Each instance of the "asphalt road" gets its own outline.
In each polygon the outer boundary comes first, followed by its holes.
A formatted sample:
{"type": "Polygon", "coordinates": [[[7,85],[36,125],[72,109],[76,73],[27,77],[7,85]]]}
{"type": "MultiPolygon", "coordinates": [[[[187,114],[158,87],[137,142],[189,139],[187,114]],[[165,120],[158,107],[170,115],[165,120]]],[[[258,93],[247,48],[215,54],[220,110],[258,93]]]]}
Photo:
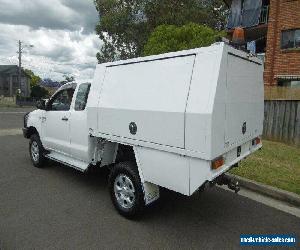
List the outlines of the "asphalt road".
{"type": "MultiPolygon", "coordinates": [[[[296,234],[300,239],[300,219],[291,215],[222,189],[215,188],[188,198],[172,192],[164,191],[160,202],[148,209],[144,217],[138,221],[131,221],[123,218],[116,213],[109,198],[107,187],[107,170],[101,170],[83,174],[75,170],[53,163],[43,169],[37,169],[32,166],[28,153],[28,142],[20,135],[0,136],[0,249],[150,249],[239,249],[239,234],[296,234]]],[[[0,110],[0,129],[17,128],[22,125],[22,114],[9,115],[0,110]]]]}
{"type": "Polygon", "coordinates": [[[4,129],[21,128],[23,125],[23,118],[24,114],[33,110],[33,108],[0,108],[0,129],[4,129]]]}

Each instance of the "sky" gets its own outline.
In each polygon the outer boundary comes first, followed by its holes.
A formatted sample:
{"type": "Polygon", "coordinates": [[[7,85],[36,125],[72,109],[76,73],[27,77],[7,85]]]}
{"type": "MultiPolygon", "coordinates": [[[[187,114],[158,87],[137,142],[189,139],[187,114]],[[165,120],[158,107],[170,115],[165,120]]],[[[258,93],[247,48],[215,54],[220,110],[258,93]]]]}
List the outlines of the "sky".
{"type": "Polygon", "coordinates": [[[31,70],[36,74],[43,78],[50,78],[54,80],[62,80],[64,75],[73,75],[77,81],[88,81],[92,78],[97,63],[96,54],[99,50],[101,46],[101,41],[95,33],[95,26],[99,20],[98,14],[94,5],[93,0],[0,0],[0,64],[18,64],[18,40],[22,41],[24,45],[24,50],[22,56],[22,66],[31,70]],[[32,49],[27,45],[33,45],[32,49]]]}

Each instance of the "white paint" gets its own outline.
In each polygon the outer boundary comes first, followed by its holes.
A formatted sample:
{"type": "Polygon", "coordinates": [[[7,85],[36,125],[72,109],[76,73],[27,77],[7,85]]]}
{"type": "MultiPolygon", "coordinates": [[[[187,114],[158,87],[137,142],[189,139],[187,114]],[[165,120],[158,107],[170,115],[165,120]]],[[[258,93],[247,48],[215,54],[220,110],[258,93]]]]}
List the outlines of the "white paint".
{"type": "Polygon", "coordinates": [[[88,168],[89,164],[90,163],[86,162],[76,159],[73,157],[57,152],[53,151],[46,155],[47,158],[60,162],[78,170],[82,171],[82,172],[86,170],[88,168]]]}
{"type": "MultiPolygon", "coordinates": [[[[87,162],[94,164],[101,160],[101,166],[114,162],[118,143],[133,146],[141,180],[147,188],[149,182],[149,194],[159,185],[189,196],[204,183],[212,180],[229,169],[233,165],[261,147],[252,145],[251,140],[262,134],[263,114],[263,86],[261,61],[255,58],[248,59],[247,54],[219,42],[210,47],[164,54],[98,65],[91,88],[86,110],[74,112],[74,98],[70,110],[65,114],[48,111],[38,111],[30,113],[28,123],[39,131],[41,126],[48,129],[41,133],[42,142],[46,148],[78,161],[87,162]],[[217,170],[211,170],[211,161],[220,156],[224,156],[225,164],[217,170]],[[131,134],[128,125],[134,121],[137,126],[137,134],[131,134]],[[68,115],[70,124],[60,124],[61,115],[68,115]],[[247,132],[243,135],[242,128],[243,122],[247,122],[247,132]],[[241,155],[237,158],[237,146],[241,146],[241,155]],[[39,119],[44,115],[47,119],[44,125],[39,119]]],[[[79,163],[78,168],[83,168],[79,163]]]]}
{"type": "MultiPolygon", "coordinates": [[[[101,65],[102,78],[101,87],[96,88],[99,102],[97,107],[95,100],[89,109],[88,116],[92,118],[93,135],[117,142],[126,144],[143,146],[207,160],[211,160],[236,147],[262,134],[263,114],[263,89],[261,61],[256,58],[248,59],[247,54],[220,43],[205,48],[134,59],[101,65]],[[137,125],[137,135],[130,134],[129,125],[133,120],[137,125]],[[242,135],[242,126],[245,121],[247,125],[247,133],[242,135]],[[229,56],[230,52],[237,56],[229,56]],[[232,100],[237,94],[236,100],[232,100]],[[97,116],[98,122],[94,121],[97,116]]],[[[99,75],[94,81],[94,85],[98,85],[99,75]]]]}
{"type": "Polygon", "coordinates": [[[41,117],[42,135],[42,142],[45,148],[62,153],[69,155],[71,154],[70,142],[70,111],[45,111],[41,117]],[[61,120],[65,117],[69,120],[67,121],[61,120]]]}
{"type": "Polygon", "coordinates": [[[139,161],[142,174],[145,181],[161,186],[180,193],[187,195],[189,195],[189,162],[187,157],[181,156],[177,154],[166,152],[143,147],[136,147],[137,154],[139,161]]]}
{"type": "Polygon", "coordinates": [[[186,103],[195,55],[190,56],[178,57],[166,59],[107,67],[105,78],[100,98],[98,113],[98,130],[105,134],[117,135],[118,136],[165,145],[169,145],[175,147],[184,148],[184,115],[186,103]],[[137,126],[137,133],[133,136],[128,129],[131,122],[135,122],[137,126]],[[180,74],[174,74],[174,72],[180,72],[180,74]]]}
{"type": "Polygon", "coordinates": [[[74,107],[75,107],[75,102],[78,91],[80,84],[78,84],[73,96],[72,102],[69,113],[70,113],[69,118],[69,124],[70,142],[69,140],[70,153],[74,158],[88,162],[92,159],[90,159],[89,148],[89,137],[87,121],[87,114],[86,110],[84,110],[76,111],[74,107]]]}
{"type": "Polygon", "coordinates": [[[261,83],[263,72],[263,68],[259,65],[255,64],[232,55],[228,55],[227,74],[226,104],[225,142],[228,142],[230,146],[245,140],[243,138],[250,138],[258,134],[256,132],[262,133],[262,128],[261,124],[263,119],[263,113],[260,111],[264,108],[263,97],[263,86],[261,83]],[[246,122],[247,129],[245,134],[237,133],[241,131],[243,122],[246,122]],[[257,122],[258,119],[261,122],[257,122]]]}

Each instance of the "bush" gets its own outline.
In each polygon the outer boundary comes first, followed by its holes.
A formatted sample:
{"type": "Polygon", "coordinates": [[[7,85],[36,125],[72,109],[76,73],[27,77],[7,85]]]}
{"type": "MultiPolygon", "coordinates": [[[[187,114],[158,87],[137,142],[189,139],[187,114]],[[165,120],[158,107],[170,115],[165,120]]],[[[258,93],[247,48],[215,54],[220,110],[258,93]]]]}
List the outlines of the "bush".
{"type": "Polygon", "coordinates": [[[151,34],[148,41],[144,47],[143,54],[145,56],[177,51],[182,50],[191,49],[210,45],[215,42],[217,38],[223,35],[223,33],[218,32],[206,26],[200,25],[193,23],[188,24],[180,27],[173,25],[161,25],[156,28],[151,34]]]}
{"type": "Polygon", "coordinates": [[[31,97],[39,99],[48,97],[49,95],[49,94],[48,90],[44,88],[39,85],[34,85],[36,86],[32,86],[31,91],[31,97]]]}

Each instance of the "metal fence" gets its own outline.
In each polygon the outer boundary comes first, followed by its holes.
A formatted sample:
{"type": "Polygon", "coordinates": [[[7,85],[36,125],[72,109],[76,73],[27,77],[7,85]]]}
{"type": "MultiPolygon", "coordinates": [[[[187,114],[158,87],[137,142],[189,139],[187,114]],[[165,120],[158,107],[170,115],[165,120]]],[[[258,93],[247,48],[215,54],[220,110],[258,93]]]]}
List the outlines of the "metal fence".
{"type": "Polygon", "coordinates": [[[262,24],[266,24],[268,23],[269,13],[269,6],[262,6],[261,11],[261,13],[259,23],[262,24]]]}

